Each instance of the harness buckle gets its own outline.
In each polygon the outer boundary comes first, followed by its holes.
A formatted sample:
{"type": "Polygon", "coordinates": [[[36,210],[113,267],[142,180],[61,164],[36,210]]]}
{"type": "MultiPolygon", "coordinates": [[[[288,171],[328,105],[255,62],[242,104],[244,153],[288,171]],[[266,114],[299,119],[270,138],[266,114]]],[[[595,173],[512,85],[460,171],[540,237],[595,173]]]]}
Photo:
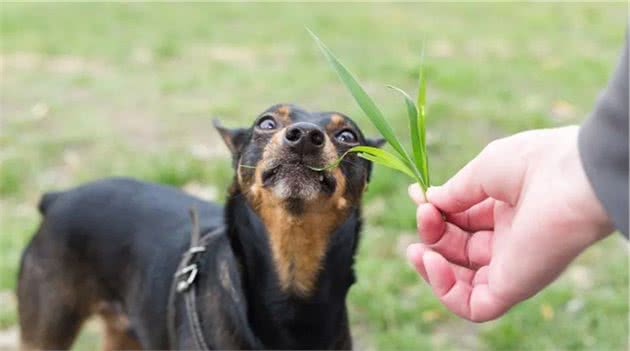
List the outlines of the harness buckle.
{"type": "Polygon", "coordinates": [[[192,255],[203,252],[206,250],[204,246],[193,246],[186,252],[190,255],[192,255]]]}
{"type": "Polygon", "coordinates": [[[185,267],[181,270],[175,274],[175,278],[187,275],[186,279],[178,281],[177,286],[177,292],[182,292],[186,290],[191,285],[192,285],[198,274],[198,269],[197,265],[193,263],[185,267]]]}
{"type": "MultiPolygon", "coordinates": [[[[178,281],[177,286],[177,292],[182,292],[186,290],[189,286],[193,284],[198,274],[198,269],[197,264],[191,263],[186,266],[176,273],[175,276],[176,279],[182,276],[187,275],[186,279],[178,281]]],[[[188,256],[189,263],[193,259],[196,254],[203,252],[206,250],[204,246],[192,246],[186,253],[188,256]]]]}

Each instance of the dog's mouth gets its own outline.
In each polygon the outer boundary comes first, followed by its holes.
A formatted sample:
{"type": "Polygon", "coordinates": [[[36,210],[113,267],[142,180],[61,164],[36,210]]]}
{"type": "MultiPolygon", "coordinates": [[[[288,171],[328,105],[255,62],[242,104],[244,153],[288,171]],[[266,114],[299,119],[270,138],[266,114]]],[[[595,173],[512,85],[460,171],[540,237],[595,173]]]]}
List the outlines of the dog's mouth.
{"type": "Polygon", "coordinates": [[[272,165],[261,173],[263,187],[271,189],[276,196],[282,199],[292,199],[311,200],[317,198],[319,194],[330,195],[336,191],[337,182],[333,174],[327,171],[314,171],[302,162],[291,162],[289,163],[280,163],[272,165]]]}

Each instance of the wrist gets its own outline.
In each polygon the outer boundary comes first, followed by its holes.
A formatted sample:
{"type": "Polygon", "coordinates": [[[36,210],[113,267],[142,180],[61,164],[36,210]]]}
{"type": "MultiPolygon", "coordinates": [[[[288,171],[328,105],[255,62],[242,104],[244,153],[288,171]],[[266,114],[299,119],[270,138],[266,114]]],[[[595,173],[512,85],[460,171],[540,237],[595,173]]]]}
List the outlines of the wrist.
{"type": "Polygon", "coordinates": [[[579,128],[575,126],[564,128],[568,139],[566,143],[566,147],[561,158],[559,165],[565,179],[571,179],[571,191],[573,196],[569,196],[573,203],[571,207],[575,209],[583,221],[582,225],[586,226],[592,233],[592,241],[597,241],[609,235],[614,231],[614,227],[604,207],[598,198],[586,174],[579,154],[578,143],[578,134],[579,128]]]}

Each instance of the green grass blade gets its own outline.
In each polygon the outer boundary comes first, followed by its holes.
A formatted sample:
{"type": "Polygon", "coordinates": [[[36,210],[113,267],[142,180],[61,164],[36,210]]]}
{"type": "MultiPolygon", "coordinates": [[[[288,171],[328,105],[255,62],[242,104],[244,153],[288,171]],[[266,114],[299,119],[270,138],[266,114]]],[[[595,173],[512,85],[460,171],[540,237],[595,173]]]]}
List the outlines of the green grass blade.
{"type": "Polygon", "coordinates": [[[387,141],[408,165],[412,166],[413,162],[404,148],[395,135],[394,131],[385,119],[383,115],[376,105],[370,97],[359,84],[349,70],[342,64],[338,60],[321,40],[311,31],[307,27],[307,30],[314,40],[331,66],[335,71],[343,83],[352,95],[359,106],[387,141]]]}
{"type": "Polygon", "coordinates": [[[417,124],[419,143],[421,147],[422,160],[420,165],[419,170],[426,182],[427,188],[431,184],[430,180],[428,155],[426,147],[426,114],[425,110],[426,100],[426,79],[423,71],[424,65],[424,49],[421,55],[421,61],[419,69],[417,105],[418,116],[417,117],[417,124]]]}
{"type": "Polygon", "coordinates": [[[418,122],[419,111],[413,101],[406,92],[399,88],[394,86],[388,85],[388,87],[399,92],[399,93],[403,95],[406,105],[410,129],[410,137],[412,145],[414,160],[414,164],[419,172],[425,183],[426,183],[427,178],[422,169],[424,163],[425,155],[423,155],[423,149],[418,122]]]}
{"type": "Polygon", "coordinates": [[[343,153],[337,160],[330,164],[326,165],[322,167],[309,166],[307,165],[308,168],[315,171],[323,171],[333,169],[337,167],[349,153],[353,152],[352,148],[343,153]]]}
{"type": "Polygon", "coordinates": [[[358,153],[360,157],[381,165],[397,170],[420,182],[422,181],[419,177],[417,173],[410,169],[408,165],[397,156],[384,150],[378,148],[367,146],[355,146],[346,152],[334,162],[323,167],[315,167],[309,166],[309,168],[315,171],[323,171],[336,168],[349,153],[358,153]]]}
{"type": "Polygon", "coordinates": [[[370,154],[362,153],[363,154],[359,154],[359,157],[363,158],[376,164],[379,164],[399,171],[402,172],[410,177],[416,181],[418,181],[418,179],[416,175],[412,174],[410,170],[404,166],[406,168],[402,169],[401,169],[393,167],[383,159],[376,156],[370,154]]]}
{"type": "Polygon", "coordinates": [[[397,170],[406,174],[414,179],[418,179],[418,176],[401,160],[393,154],[381,149],[373,147],[365,146],[356,146],[349,151],[354,152],[358,152],[360,157],[364,158],[375,163],[380,164],[393,169],[397,170]]]}
{"type": "Polygon", "coordinates": [[[426,82],[423,71],[424,65],[424,49],[421,54],[420,65],[419,67],[418,78],[419,85],[417,99],[417,105],[419,110],[424,108],[426,104],[426,82]]]}

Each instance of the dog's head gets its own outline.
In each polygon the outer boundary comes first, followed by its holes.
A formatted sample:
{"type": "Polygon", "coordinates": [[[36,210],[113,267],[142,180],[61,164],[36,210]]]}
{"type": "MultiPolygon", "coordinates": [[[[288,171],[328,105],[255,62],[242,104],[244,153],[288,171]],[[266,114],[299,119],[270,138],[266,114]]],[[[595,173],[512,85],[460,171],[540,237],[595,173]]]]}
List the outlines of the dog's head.
{"type": "Polygon", "coordinates": [[[236,175],[231,194],[243,195],[265,224],[282,286],[305,295],[311,289],[330,235],[347,217],[351,210],[357,208],[370,177],[371,162],[349,153],[338,167],[320,170],[333,163],[348,150],[356,145],[381,146],[385,141],[365,138],[361,131],[351,119],[341,113],[329,112],[308,112],[294,105],[274,105],[259,115],[250,128],[230,129],[216,126],[233,155],[236,175]]]}
{"type": "Polygon", "coordinates": [[[361,131],[351,119],[339,113],[331,112],[308,112],[296,106],[290,105],[275,105],[263,112],[250,128],[227,129],[216,124],[217,128],[233,155],[238,190],[246,195],[253,205],[257,205],[261,197],[270,197],[293,213],[298,214],[306,210],[313,204],[335,200],[340,208],[351,206],[358,201],[369,179],[371,167],[369,162],[352,154],[347,155],[337,168],[320,171],[314,169],[321,169],[333,163],[353,146],[361,145],[378,146],[383,144],[382,139],[376,140],[365,138],[361,131]]]}

